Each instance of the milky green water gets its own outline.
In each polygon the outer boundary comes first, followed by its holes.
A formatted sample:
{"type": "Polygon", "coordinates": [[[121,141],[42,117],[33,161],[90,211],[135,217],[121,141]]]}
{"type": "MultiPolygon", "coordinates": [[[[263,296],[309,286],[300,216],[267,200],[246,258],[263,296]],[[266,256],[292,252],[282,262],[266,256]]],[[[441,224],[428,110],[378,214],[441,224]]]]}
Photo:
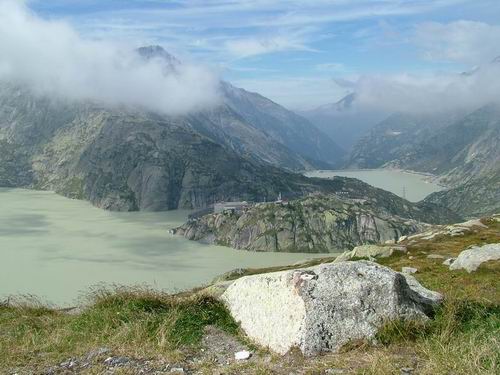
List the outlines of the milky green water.
{"type": "Polygon", "coordinates": [[[404,197],[410,201],[415,202],[422,200],[428,195],[432,193],[444,189],[434,181],[430,176],[398,170],[378,169],[373,170],[324,170],[312,171],[305,173],[306,176],[311,177],[330,178],[328,177],[338,176],[356,178],[376,187],[389,191],[399,196],[404,197]]]}
{"type": "Polygon", "coordinates": [[[174,211],[158,213],[113,213],[96,208],[85,202],[67,199],[53,193],[18,189],[0,189],[0,301],[13,294],[31,294],[58,305],[70,305],[76,302],[78,297],[92,286],[101,283],[127,285],[146,284],[155,288],[170,291],[177,291],[205,284],[214,277],[229,270],[240,267],[259,267],[291,264],[314,256],[310,254],[255,253],[216,246],[205,245],[168,234],[168,229],[182,224],[187,217],[188,211],[174,211]]]}

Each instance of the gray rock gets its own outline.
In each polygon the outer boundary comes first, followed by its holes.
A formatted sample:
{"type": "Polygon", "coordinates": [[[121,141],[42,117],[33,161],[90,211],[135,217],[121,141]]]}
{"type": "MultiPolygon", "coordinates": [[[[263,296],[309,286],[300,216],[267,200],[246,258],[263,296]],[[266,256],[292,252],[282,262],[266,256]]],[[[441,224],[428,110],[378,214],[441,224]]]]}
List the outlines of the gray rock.
{"type": "Polygon", "coordinates": [[[400,243],[406,241],[408,238],[408,236],[404,235],[405,236],[401,236],[398,240],[397,242],[400,243]]]}
{"type": "Polygon", "coordinates": [[[401,371],[401,375],[408,375],[413,374],[413,373],[415,369],[410,367],[404,367],[406,368],[401,368],[400,371],[401,371]]]}
{"type": "Polygon", "coordinates": [[[421,306],[427,306],[426,314],[431,314],[434,309],[439,306],[443,299],[443,296],[439,293],[428,289],[424,287],[418,282],[416,278],[409,274],[405,273],[400,273],[405,279],[408,285],[413,292],[415,292],[415,298],[421,306]]]}
{"type": "Polygon", "coordinates": [[[125,357],[108,357],[108,358],[104,360],[104,364],[105,364],[108,366],[115,367],[122,366],[127,364],[131,361],[129,358],[125,357]]]}
{"type": "Polygon", "coordinates": [[[180,367],[174,367],[176,368],[171,368],[170,371],[172,373],[180,374],[184,374],[185,372],[184,368],[180,367]]]}
{"type": "Polygon", "coordinates": [[[285,354],[293,347],[297,347],[307,356],[315,355],[323,352],[336,351],[352,340],[373,339],[379,327],[389,320],[402,319],[426,320],[428,315],[441,300],[441,296],[424,288],[415,280],[407,281],[407,277],[388,268],[366,261],[325,264],[309,268],[242,277],[231,284],[221,297],[235,320],[239,322],[247,335],[257,343],[278,353],[285,354]]]}
{"type": "Polygon", "coordinates": [[[340,255],[335,259],[334,263],[350,260],[354,258],[367,258],[370,260],[377,258],[384,258],[388,257],[392,255],[396,252],[406,253],[407,249],[405,246],[393,246],[371,245],[362,245],[360,246],[356,246],[353,250],[345,252],[340,255]]]}
{"type": "Polygon", "coordinates": [[[490,261],[500,260],[500,243],[493,244],[489,244],[481,246],[475,246],[467,250],[462,251],[454,262],[449,266],[450,270],[455,270],[464,269],[469,273],[477,270],[479,266],[483,263],[490,261]]]}
{"type": "Polygon", "coordinates": [[[407,274],[413,274],[417,272],[418,270],[418,269],[411,267],[402,267],[402,273],[407,274]]]}
{"type": "Polygon", "coordinates": [[[442,264],[446,266],[451,266],[451,264],[458,258],[451,257],[453,258],[449,258],[445,260],[442,264]]]}

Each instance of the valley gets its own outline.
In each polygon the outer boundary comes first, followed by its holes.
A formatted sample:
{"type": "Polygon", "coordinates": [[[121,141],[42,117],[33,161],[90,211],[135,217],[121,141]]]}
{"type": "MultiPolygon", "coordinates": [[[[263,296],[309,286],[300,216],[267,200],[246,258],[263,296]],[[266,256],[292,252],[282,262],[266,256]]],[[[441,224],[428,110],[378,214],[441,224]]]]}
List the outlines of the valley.
{"type": "Polygon", "coordinates": [[[425,198],[430,194],[444,189],[444,186],[437,183],[435,176],[407,171],[388,169],[380,169],[342,170],[328,170],[308,171],[304,173],[307,177],[330,178],[336,176],[354,178],[358,179],[372,186],[388,191],[412,202],[417,202],[425,198]]]}
{"type": "Polygon", "coordinates": [[[500,54],[500,3],[490,0],[360,1],[246,1],[0,0],[0,373],[12,375],[348,375],[491,375],[500,373],[500,54]]]}

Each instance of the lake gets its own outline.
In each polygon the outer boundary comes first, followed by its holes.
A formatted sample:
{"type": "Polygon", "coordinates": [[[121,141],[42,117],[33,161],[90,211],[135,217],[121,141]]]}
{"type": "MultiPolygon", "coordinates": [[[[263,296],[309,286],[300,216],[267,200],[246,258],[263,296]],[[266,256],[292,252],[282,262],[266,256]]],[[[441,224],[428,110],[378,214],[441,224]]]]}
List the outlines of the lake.
{"type": "Polygon", "coordinates": [[[319,256],[310,254],[260,253],[240,251],[224,247],[201,244],[168,234],[168,229],[178,226],[186,220],[189,211],[174,211],[155,213],[134,212],[130,213],[109,212],[93,207],[87,202],[68,199],[49,192],[15,189],[0,189],[0,301],[10,295],[29,294],[38,296],[44,301],[63,306],[74,304],[81,293],[88,291],[90,287],[100,283],[126,285],[146,284],[155,288],[168,291],[178,291],[203,285],[218,275],[238,267],[263,267],[289,264],[319,256]]]}
{"type": "Polygon", "coordinates": [[[443,189],[443,187],[436,183],[431,176],[398,170],[380,169],[372,170],[326,170],[310,171],[305,173],[306,176],[311,177],[329,178],[334,176],[338,176],[356,178],[376,187],[389,191],[410,201],[415,202],[422,200],[428,195],[432,193],[443,189]]]}

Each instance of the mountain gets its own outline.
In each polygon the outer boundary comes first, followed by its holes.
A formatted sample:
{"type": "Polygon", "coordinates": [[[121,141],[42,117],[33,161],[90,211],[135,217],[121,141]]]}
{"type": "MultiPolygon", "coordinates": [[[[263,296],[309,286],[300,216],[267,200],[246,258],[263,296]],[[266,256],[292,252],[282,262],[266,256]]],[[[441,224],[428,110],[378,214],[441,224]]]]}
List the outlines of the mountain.
{"type": "Polygon", "coordinates": [[[272,139],[276,140],[298,154],[304,156],[311,164],[337,164],[344,155],[344,151],[324,133],[304,118],[264,97],[259,94],[237,88],[226,82],[221,82],[221,88],[224,104],[243,118],[248,124],[262,132],[272,139]]]}
{"type": "Polygon", "coordinates": [[[163,210],[179,208],[203,208],[217,201],[242,200],[256,201],[273,200],[280,192],[289,199],[313,193],[330,194],[340,192],[348,198],[377,200],[390,213],[429,222],[451,222],[458,217],[431,204],[416,205],[385,191],[374,188],[358,180],[346,178],[324,179],[312,179],[280,169],[255,157],[247,157],[229,147],[193,130],[192,116],[171,117],[134,108],[113,108],[90,102],[72,102],[33,94],[30,90],[16,85],[1,84],[0,92],[0,186],[23,187],[52,190],[68,197],[88,200],[96,206],[112,210],[163,210]]]}
{"type": "Polygon", "coordinates": [[[379,122],[388,116],[382,111],[362,109],[357,104],[357,94],[351,93],[335,103],[323,105],[312,110],[300,112],[299,114],[306,118],[334,140],[346,151],[350,151],[357,141],[379,122]]]}
{"type": "Polygon", "coordinates": [[[281,191],[285,194],[297,194],[328,189],[322,182],[312,183],[302,176],[286,172],[256,158],[246,158],[235,151],[193,130],[191,118],[170,117],[131,108],[111,108],[94,103],[71,102],[35,95],[29,89],[2,83],[0,90],[0,186],[23,187],[52,190],[69,197],[89,200],[98,207],[114,210],[162,210],[166,209],[204,207],[218,200],[244,199],[261,200],[274,198],[281,191]]]}
{"type": "Polygon", "coordinates": [[[394,115],[376,126],[372,131],[369,136],[360,141],[351,155],[348,166],[363,168],[394,167],[430,173],[440,176],[442,181],[449,184],[457,184],[482,175],[494,170],[500,161],[500,110],[498,106],[492,104],[484,106],[469,114],[461,117],[458,113],[450,114],[437,114],[422,116],[403,114],[394,115]]]}
{"type": "Polygon", "coordinates": [[[488,105],[478,110],[466,117],[461,121],[435,135],[428,145],[435,151],[428,156],[432,158],[433,154],[440,156],[434,167],[439,172],[443,171],[443,180],[451,184],[452,188],[432,194],[425,199],[426,202],[435,203],[445,206],[465,217],[479,217],[500,213],[500,107],[496,105],[488,105]],[[439,141],[445,138],[445,142],[439,141]]]}
{"type": "MultiPolygon", "coordinates": [[[[292,170],[327,168],[339,162],[344,154],[343,150],[331,139],[308,121],[283,107],[260,95],[236,87],[222,80],[219,85],[219,91],[221,98],[221,104],[215,108],[189,115],[189,121],[193,130],[244,155],[282,167],[292,170]]],[[[166,71],[175,71],[182,63],[159,46],[150,46],[138,49],[138,54],[146,60],[157,59],[164,62],[166,71]]]]}
{"type": "Polygon", "coordinates": [[[425,202],[437,204],[444,206],[458,213],[464,217],[470,218],[481,217],[500,213],[500,166],[496,170],[482,175],[450,189],[434,193],[425,198],[425,202]]]}
{"type": "Polygon", "coordinates": [[[439,176],[440,181],[448,185],[450,189],[432,194],[425,201],[441,204],[466,217],[475,217],[498,212],[500,157],[500,106],[496,104],[489,104],[465,115],[461,113],[425,115],[396,114],[374,127],[369,136],[365,137],[357,144],[350,157],[347,167],[368,168],[393,167],[429,173],[439,176]]]}
{"type": "Polygon", "coordinates": [[[395,167],[411,169],[407,164],[409,160],[418,159],[418,153],[422,145],[435,134],[437,129],[452,124],[459,115],[451,113],[423,114],[395,113],[379,123],[372,128],[369,133],[359,140],[353,148],[349,157],[345,165],[346,168],[379,168],[390,165],[395,167]]]}

